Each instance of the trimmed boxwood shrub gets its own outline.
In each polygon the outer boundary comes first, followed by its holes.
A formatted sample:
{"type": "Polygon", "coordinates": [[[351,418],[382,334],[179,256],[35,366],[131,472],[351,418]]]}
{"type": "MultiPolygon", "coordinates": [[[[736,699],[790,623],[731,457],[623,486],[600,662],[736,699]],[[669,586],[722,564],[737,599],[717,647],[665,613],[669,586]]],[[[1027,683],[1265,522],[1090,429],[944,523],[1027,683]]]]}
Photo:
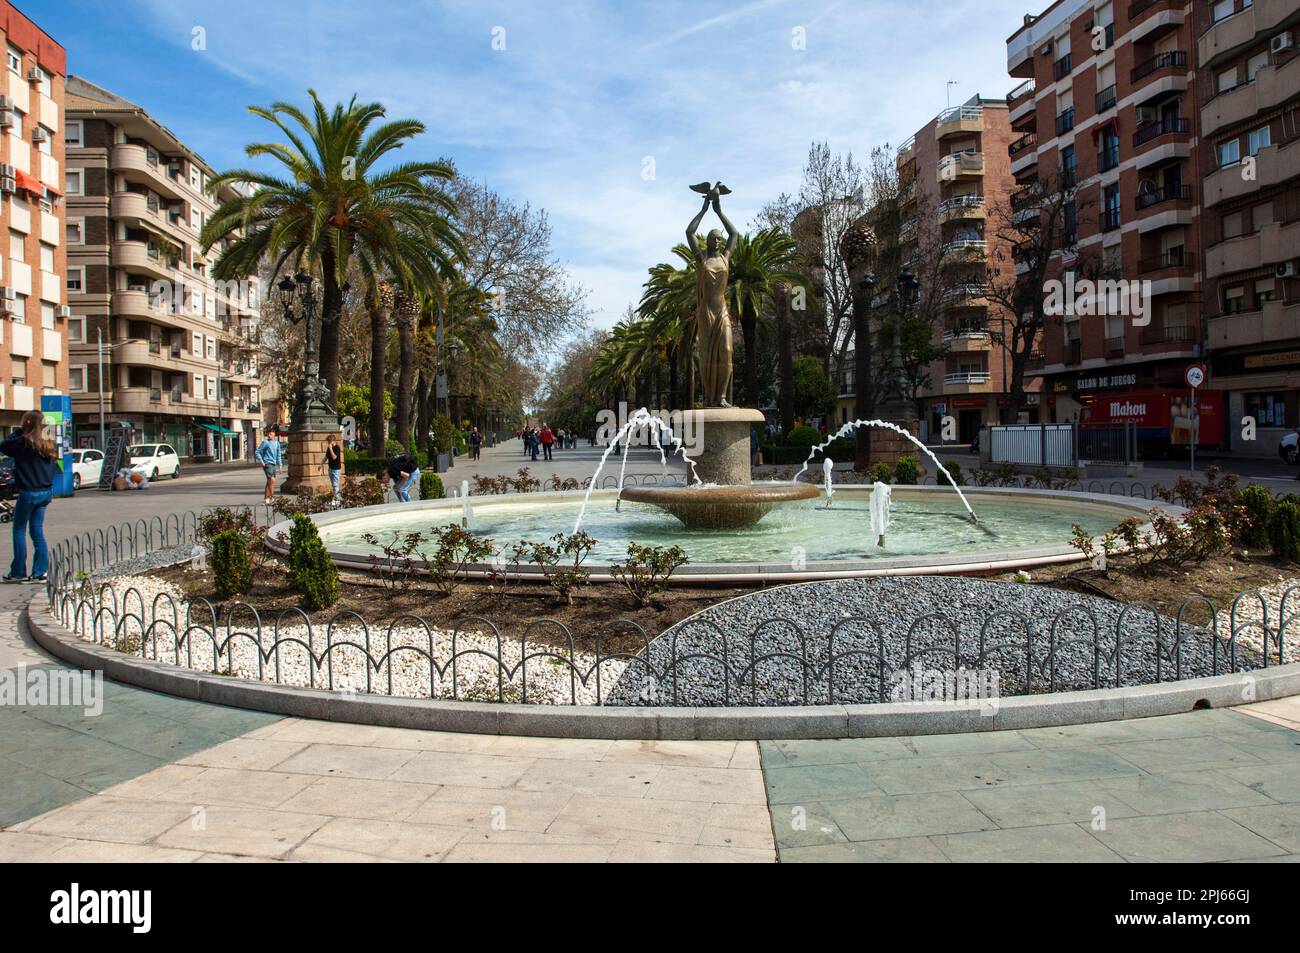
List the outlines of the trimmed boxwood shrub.
{"type": "Polygon", "coordinates": [[[1257,485],[1251,485],[1240,490],[1237,496],[1237,503],[1241,510],[1241,516],[1237,525],[1237,541],[1240,545],[1249,549],[1261,549],[1270,544],[1269,526],[1275,507],[1273,497],[1267,489],[1257,485]]]}
{"type": "Polygon", "coordinates": [[[1290,502],[1281,502],[1274,508],[1269,524],[1269,538],[1274,554],[1290,562],[1300,562],[1300,505],[1290,502]]]}
{"type": "MultiPolygon", "coordinates": [[[[952,479],[953,484],[960,486],[964,485],[965,481],[964,475],[960,465],[957,461],[952,459],[943,462],[943,467],[952,479]]],[[[945,481],[940,479],[938,484],[942,485],[945,481]]]]}
{"type": "Polygon", "coordinates": [[[798,447],[809,448],[822,443],[824,438],[816,428],[804,425],[800,425],[793,428],[787,436],[784,444],[789,447],[798,447]]]}
{"type": "Polygon", "coordinates": [[[869,472],[872,483],[878,482],[887,484],[892,482],[893,476],[890,466],[885,461],[879,461],[871,465],[869,472]]]}
{"type": "Polygon", "coordinates": [[[420,478],[420,496],[421,500],[432,499],[441,499],[445,493],[444,487],[441,477],[436,473],[422,470],[420,478]]]}
{"type": "Polygon", "coordinates": [[[225,599],[247,591],[252,584],[252,566],[247,541],[236,529],[226,529],[217,533],[211,540],[211,555],[216,593],[219,598],[225,599]]]}
{"type": "Polygon", "coordinates": [[[904,455],[899,458],[895,466],[894,477],[895,483],[901,485],[916,485],[918,481],[919,471],[916,459],[908,455],[904,455]]]}
{"type": "Polygon", "coordinates": [[[326,609],[338,601],[340,592],[338,572],[321,541],[315,523],[305,514],[295,514],[290,537],[289,566],[290,579],[293,587],[301,596],[303,607],[308,610],[326,609]]]}

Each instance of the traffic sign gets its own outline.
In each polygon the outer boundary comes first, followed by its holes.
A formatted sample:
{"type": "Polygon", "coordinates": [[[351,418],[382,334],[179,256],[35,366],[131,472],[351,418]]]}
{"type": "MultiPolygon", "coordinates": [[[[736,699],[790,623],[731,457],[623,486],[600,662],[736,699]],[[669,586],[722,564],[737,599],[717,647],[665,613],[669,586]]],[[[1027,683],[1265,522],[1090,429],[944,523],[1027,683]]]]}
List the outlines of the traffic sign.
{"type": "Polygon", "coordinates": [[[1193,364],[1188,367],[1185,373],[1185,379],[1188,385],[1193,388],[1199,387],[1205,382],[1206,376],[1206,372],[1204,366],[1200,364],[1193,364]]]}

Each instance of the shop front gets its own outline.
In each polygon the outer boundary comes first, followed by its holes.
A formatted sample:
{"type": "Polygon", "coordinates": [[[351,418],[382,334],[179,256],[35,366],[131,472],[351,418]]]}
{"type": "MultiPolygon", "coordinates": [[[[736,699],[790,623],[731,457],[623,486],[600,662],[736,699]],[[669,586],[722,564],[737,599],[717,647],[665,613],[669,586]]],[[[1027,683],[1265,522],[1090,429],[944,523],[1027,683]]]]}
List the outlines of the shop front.
{"type": "Polygon", "coordinates": [[[1214,356],[1210,363],[1210,386],[1227,392],[1228,419],[1238,424],[1229,428],[1228,438],[1231,451],[1244,456],[1276,458],[1281,437],[1300,426],[1300,350],[1291,349],[1249,354],[1223,354],[1214,356]]]}

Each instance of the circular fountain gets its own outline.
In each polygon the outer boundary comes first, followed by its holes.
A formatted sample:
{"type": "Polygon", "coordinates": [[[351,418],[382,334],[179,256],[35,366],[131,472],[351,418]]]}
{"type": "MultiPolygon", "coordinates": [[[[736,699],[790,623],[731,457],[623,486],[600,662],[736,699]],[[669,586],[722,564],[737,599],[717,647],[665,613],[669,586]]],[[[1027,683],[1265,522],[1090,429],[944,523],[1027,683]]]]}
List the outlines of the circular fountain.
{"type": "Polygon", "coordinates": [[[673,515],[689,529],[736,529],[755,525],[775,506],[819,497],[822,493],[817,487],[802,483],[752,483],[750,460],[751,445],[750,430],[752,424],[762,424],[765,418],[760,411],[740,408],[713,408],[686,412],[681,415],[684,432],[694,435],[699,450],[690,458],[695,484],[685,487],[626,487],[619,496],[622,500],[653,505],[673,515]]]}

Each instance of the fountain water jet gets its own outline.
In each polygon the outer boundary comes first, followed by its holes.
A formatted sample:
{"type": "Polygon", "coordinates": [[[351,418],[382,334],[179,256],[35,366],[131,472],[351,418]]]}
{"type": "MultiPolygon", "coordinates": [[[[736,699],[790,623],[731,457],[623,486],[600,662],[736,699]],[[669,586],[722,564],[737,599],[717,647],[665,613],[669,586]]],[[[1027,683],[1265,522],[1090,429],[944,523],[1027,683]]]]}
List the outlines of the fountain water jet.
{"type": "Polygon", "coordinates": [[[863,426],[877,427],[891,430],[907,438],[935,464],[936,471],[943,473],[952,487],[956,492],[967,512],[971,521],[978,524],[978,519],[963,493],[946,469],[940,463],[936,456],[920,441],[908,431],[891,422],[877,419],[851,421],[845,424],[825,441],[821,444],[812,448],[802,467],[794,476],[790,482],[796,482],[807,470],[817,452],[825,449],[835,440],[850,433],[863,426]]]}
{"type": "Polygon", "coordinates": [[[832,478],[832,473],[834,464],[830,457],[826,457],[823,462],[824,480],[824,489],[826,497],[826,506],[829,510],[832,504],[834,492],[832,478]]]}

